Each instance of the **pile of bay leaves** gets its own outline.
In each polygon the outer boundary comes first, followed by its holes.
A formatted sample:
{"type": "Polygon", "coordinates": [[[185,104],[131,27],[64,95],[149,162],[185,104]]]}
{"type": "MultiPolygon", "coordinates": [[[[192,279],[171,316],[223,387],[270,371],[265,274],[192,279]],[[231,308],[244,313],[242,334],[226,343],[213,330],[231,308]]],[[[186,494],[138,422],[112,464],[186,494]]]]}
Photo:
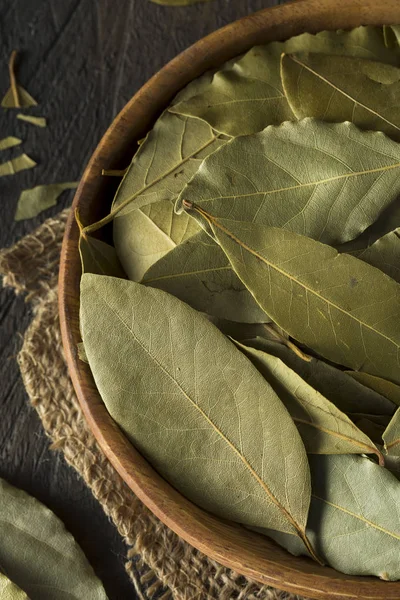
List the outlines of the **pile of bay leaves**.
{"type": "Polygon", "coordinates": [[[400,26],[307,34],[259,47],[190,83],[174,100],[140,145],[118,189],[109,216],[97,223],[81,226],[80,248],[84,272],[81,285],[81,356],[87,359],[105,406],[132,443],[171,484],[202,508],[272,537],[294,554],[304,554],[348,574],[375,575],[388,581],[400,578],[400,372],[400,26]],[[96,238],[95,231],[113,220],[115,249],[96,238]]]}

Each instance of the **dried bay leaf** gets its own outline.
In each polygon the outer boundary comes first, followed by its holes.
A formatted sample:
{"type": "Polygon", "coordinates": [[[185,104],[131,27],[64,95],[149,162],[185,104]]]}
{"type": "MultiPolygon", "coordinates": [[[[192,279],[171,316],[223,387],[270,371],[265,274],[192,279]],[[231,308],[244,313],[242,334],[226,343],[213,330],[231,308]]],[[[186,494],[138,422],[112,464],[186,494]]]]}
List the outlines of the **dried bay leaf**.
{"type": "Polygon", "coordinates": [[[281,327],[292,337],[337,364],[389,379],[395,383],[400,383],[400,285],[377,269],[347,254],[339,254],[335,249],[311,239],[283,229],[267,227],[253,223],[216,218],[199,207],[186,203],[187,209],[198,217],[211,232],[229,259],[232,267],[263,309],[277,325],[281,327]]]}
{"type": "Polygon", "coordinates": [[[29,600],[28,596],[27,596],[23,590],[22,590],[11,581],[3,574],[0,571],[0,600],[29,600]]]}
{"type": "Polygon", "coordinates": [[[282,82],[289,105],[297,118],[312,117],[326,121],[338,122],[351,121],[360,128],[381,131],[398,141],[400,140],[400,109],[396,103],[400,92],[400,69],[394,66],[361,58],[338,56],[331,56],[313,53],[284,54],[281,59],[282,82]]]}
{"type": "Polygon", "coordinates": [[[44,128],[47,126],[47,122],[45,118],[36,116],[21,114],[23,113],[19,113],[18,115],[17,113],[17,119],[24,121],[31,124],[39,127],[44,128]]]}
{"type": "Polygon", "coordinates": [[[394,405],[400,406],[400,386],[395,384],[394,383],[383,378],[366,373],[354,371],[347,371],[348,375],[358,382],[390,400],[394,405]]]}
{"type": "Polygon", "coordinates": [[[162,291],[129,281],[84,273],[81,282],[81,307],[80,320],[83,340],[96,385],[111,415],[134,445],[167,480],[195,503],[225,518],[251,525],[269,523],[269,527],[298,534],[302,537],[308,510],[309,486],[306,454],[298,432],[286,409],[268,384],[249,361],[202,315],[174,297],[162,291]],[[127,354],[135,357],[135,361],[126,361],[127,354]]]}
{"type": "Polygon", "coordinates": [[[78,187],[79,182],[64,182],[62,183],[44,185],[40,185],[30,189],[23,190],[19,198],[15,215],[15,221],[33,218],[45,210],[55,205],[59,197],[64,190],[75,189],[78,187]]]}
{"type": "MultiPolygon", "coordinates": [[[[178,246],[157,262],[145,273],[142,283],[168,292],[198,310],[214,316],[233,321],[255,323],[270,320],[231,268],[229,261],[224,253],[216,243],[203,231],[199,231],[195,236],[178,246]]],[[[190,221],[195,222],[190,216],[186,215],[190,221]]]]}
{"type": "MultiPolygon", "coordinates": [[[[390,420],[397,407],[383,395],[363,385],[353,378],[347,373],[321,360],[314,358],[307,362],[298,357],[290,350],[270,339],[258,335],[252,339],[234,338],[246,345],[279,358],[313,388],[325,397],[353,420],[355,415],[362,410],[369,418],[382,416],[390,420]]],[[[233,334],[229,331],[228,336],[233,334]]]]}
{"type": "Polygon", "coordinates": [[[63,597],[79,600],[107,600],[103,586],[95,575],[86,558],[72,536],[67,532],[62,523],[49,509],[24,492],[13,487],[0,479],[0,517],[1,529],[0,564],[2,569],[13,582],[26,592],[31,600],[58,600],[63,597]]]}
{"type": "Polygon", "coordinates": [[[385,444],[385,449],[387,453],[391,455],[400,457],[400,407],[394,415],[388,426],[384,432],[382,436],[385,444]]]}
{"type": "Polygon", "coordinates": [[[332,403],[307,383],[294,371],[278,358],[257,349],[235,342],[236,346],[250,359],[275,391],[286,407],[293,419],[298,429],[307,452],[313,454],[365,454],[372,453],[376,455],[382,465],[384,461],[383,455],[366,435],[356,427],[354,423],[332,403]]]}
{"type": "Polygon", "coordinates": [[[119,254],[123,257],[129,278],[134,281],[141,281],[145,273],[160,259],[186,240],[190,238],[200,230],[196,222],[187,215],[178,216],[174,211],[174,202],[170,200],[162,200],[141,207],[126,214],[117,215],[114,224],[114,236],[118,241],[119,254]]]}
{"type": "Polygon", "coordinates": [[[399,227],[376,241],[372,245],[360,252],[355,252],[354,255],[358,258],[379,269],[400,283],[400,227],[399,227]]]}
{"type": "Polygon", "coordinates": [[[236,138],[206,158],[196,174],[182,191],[177,201],[177,211],[182,210],[182,200],[193,202],[217,217],[250,221],[276,227],[282,227],[329,244],[343,243],[360,235],[400,193],[400,145],[378,132],[361,132],[352,123],[331,124],[311,119],[305,119],[297,123],[286,122],[279,127],[270,126],[260,133],[250,136],[236,138]]]}
{"type": "Polygon", "coordinates": [[[149,0],[152,2],[160,5],[171,6],[186,6],[198,3],[210,1],[211,0],[149,0]]]}
{"type": "Polygon", "coordinates": [[[11,54],[9,62],[9,71],[10,83],[11,85],[9,89],[6,93],[1,103],[2,108],[25,108],[38,105],[37,103],[31,95],[21,86],[17,84],[15,73],[15,64],[17,56],[17,52],[15,49],[11,54]]]}
{"type": "Polygon", "coordinates": [[[284,95],[280,74],[280,57],[283,52],[289,53],[310,51],[318,53],[356,56],[398,65],[400,52],[387,49],[385,45],[382,28],[374,27],[359,27],[350,31],[324,31],[315,35],[306,33],[291,38],[285,42],[276,42],[252,48],[245,55],[227,63],[216,73],[209,73],[188,85],[176,98],[170,111],[188,116],[195,116],[205,120],[217,130],[230,135],[246,135],[260,131],[268,125],[294,118],[284,95]]]}
{"type": "MultiPolygon", "coordinates": [[[[199,230],[194,224],[189,225],[187,219],[175,214],[173,204],[181,190],[197,170],[202,160],[209,154],[226,142],[218,137],[208,125],[197,119],[190,119],[166,113],[159,119],[134,157],[130,167],[120,185],[110,214],[114,216],[114,242],[117,252],[125,271],[132,280],[140,279],[150,264],[138,266],[138,235],[142,242],[148,233],[145,253],[162,252],[172,248],[174,243],[170,236],[164,234],[170,232],[181,232],[180,241],[199,230]],[[142,228],[144,225],[147,233],[141,234],[137,227],[142,228]],[[149,208],[150,203],[157,203],[158,209],[149,208]],[[134,210],[145,207],[140,215],[134,210]],[[160,219],[165,211],[165,222],[160,219]]],[[[90,233],[90,227],[85,230],[90,233]]]]}
{"type": "MultiPolygon", "coordinates": [[[[312,477],[312,498],[306,532],[328,565],[344,573],[352,575],[374,575],[382,579],[392,581],[400,579],[400,522],[397,509],[400,503],[400,483],[393,474],[366,458],[354,455],[309,455],[309,461],[312,477]]],[[[265,532],[295,555],[307,554],[306,550],[297,537],[274,532],[265,532]]]]}
{"type": "Polygon", "coordinates": [[[9,136],[0,140],[0,151],[16,146],[22,143],[22,140],[13,136],[9,136]]]}
{"type": "Polygon", "coordinates": [[[21,171],[29,169],[34,167],[38,164],[27,155],[24,153],[12,159],[11,159],[4,163],[0,164],[0,177],[4,176],[13,175],[21,171]]]}
{"type": "Polygon", "coordinates": [[[190,119],[164,112],[137,151],[116,193],[111,212],[100,221],[85,227],[85,232],[90,233],[110,222],[119,214],[120,218],[114,224],[114,241],[123,266],[128,272],[129,253],[126,261],[123,255],[124,248],[119,248],[119,242],[133,234],[129,224],[129,213],[142,206],[163,200],[175,200],[185,184],[193,175],[204,158],[227,141],[227,138],[223,139],[205,123],[197,119],[190,119]]]}
{"type": "Polygon", "coordinates": [[[81,259],[82,273],[93,273],[117,277],[126,278],[126,277],[115,250],[112,246],[94,237],[81,234],[79,241],[79,250],[81,259]]]}

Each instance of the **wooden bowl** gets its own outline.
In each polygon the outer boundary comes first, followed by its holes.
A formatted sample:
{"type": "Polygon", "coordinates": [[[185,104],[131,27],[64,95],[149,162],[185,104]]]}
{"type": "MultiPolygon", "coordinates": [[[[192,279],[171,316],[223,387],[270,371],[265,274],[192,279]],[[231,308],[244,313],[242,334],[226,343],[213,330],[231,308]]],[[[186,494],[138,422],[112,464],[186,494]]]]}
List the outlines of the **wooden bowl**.
{"type": "MultiPolygon", "coordinates": [[[[398,600],[400,596],[400,582],[385,582],[376,578],[347,576],[327,567],[321,567],[306,558],[295,558],[266,538],[212,516],[188,501],[161,477],[127,440],[109,415],[96,389],[88,366],[77,358],[77,344],[80,340],[79,325],[79,286],[81,271],[78,250],[78,230],[71,210],[65,234],[61,257],[59,302],[63,343],[72,380],[86,419],[103,451],[130,488],[158,518],[188,542],[218,562],[262,583],[316,599],[339,599],[398,600]]],[[[96,221],[108,212],[115,189],[115,181],[101,176],[102,168],[123,168],[129,163],[138,139],[145,135],[160,113],[182,87],[208,69],[215,67],[256,45],[275,40],[283,40],[306,31],[313,32],[360,26],[400,23],[400,0],[300,0],[294,2],[256,13],[219,30],[201,40],[178,56],[153,77],[132,99],[112,123],[89,162],[75,197],[73,207],[78,207],[83,223],[87,224],[96,221]]]]}

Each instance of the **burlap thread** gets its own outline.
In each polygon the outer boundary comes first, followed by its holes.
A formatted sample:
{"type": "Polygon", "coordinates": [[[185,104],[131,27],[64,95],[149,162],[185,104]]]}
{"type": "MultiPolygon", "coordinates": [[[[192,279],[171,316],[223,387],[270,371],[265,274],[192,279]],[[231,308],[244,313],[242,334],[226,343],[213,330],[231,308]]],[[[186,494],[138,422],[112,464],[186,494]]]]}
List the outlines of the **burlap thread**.
{"type": "Polygon", "coordinates": [[[66,460],[82,477],[127,544],[127,556],[126,569],[141,600],[227,600],[302,600],[299,596],[288,594],[254,582],[220,565],[186,543],[158,520],[139,500],[126,485],[101,451],[84,419],[69,377],[62,347],[57,304],[57,282],[60,251],[68,210],[64,210],[55,218],[49,219],[33,233],[24,238],[14,246],[0,253],[0,272],[3,276],[3,285],[13,288],[17,294],[23,293],[34,308],[34,317],[26,333],[18,358],[21,373],[30,402],[37,412],[52,443],[51,448],[62,452],[66,460]]]}

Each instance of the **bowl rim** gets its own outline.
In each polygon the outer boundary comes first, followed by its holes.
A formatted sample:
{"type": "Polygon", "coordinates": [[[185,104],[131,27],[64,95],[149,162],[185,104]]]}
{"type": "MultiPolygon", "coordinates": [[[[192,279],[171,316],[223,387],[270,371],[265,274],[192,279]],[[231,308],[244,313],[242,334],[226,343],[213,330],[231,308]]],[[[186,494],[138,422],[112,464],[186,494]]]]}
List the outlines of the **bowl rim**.
{"type": "Polygon", "coordinates": [[[329,0],[297,0],[285,4],[267,8],[232,23],[199,40],[168,63],[139,90],[116,117],[98,145],[85,170],[75,196],[66,227],[61,253],[59,281],[59,307],[62,341],[71,378],[85,418],[100,447],[127,485],[160,520],[187,542],[218,562],[261,583],[315,598],[394,600],[400,598],[400,582],[385,582],[376,578],[344,575],[329,567],[321,567],[307,559],[294,557],[268,539],[210,515],[187,500],[160,476],[130,443],[109,415],[94,384],[89,367],[78,359],[76,344],[80,341],[79,326],[79,294],[80,264],[77,246],[78,230],[74,217],[74,209],[79,206],[81,211],[102,194],[106,182],[101,177],[102,168],[116,168],[134,142],[145,134],[161,111],[181,88],[205,71],[238,55],[255,45],[269,41],[285,39],[305,31],[312,33],[328,29],[352,28],[361,25],[382,25],[400,22],[400,3],[395,0],[329,0]],[[239,556],[235,546],[239,538],[241,544],[239,556]],[[264,548],[266,557],[258,556],[264,548]],[[257,564],[251,562],[257,554],[257,564]]]}

